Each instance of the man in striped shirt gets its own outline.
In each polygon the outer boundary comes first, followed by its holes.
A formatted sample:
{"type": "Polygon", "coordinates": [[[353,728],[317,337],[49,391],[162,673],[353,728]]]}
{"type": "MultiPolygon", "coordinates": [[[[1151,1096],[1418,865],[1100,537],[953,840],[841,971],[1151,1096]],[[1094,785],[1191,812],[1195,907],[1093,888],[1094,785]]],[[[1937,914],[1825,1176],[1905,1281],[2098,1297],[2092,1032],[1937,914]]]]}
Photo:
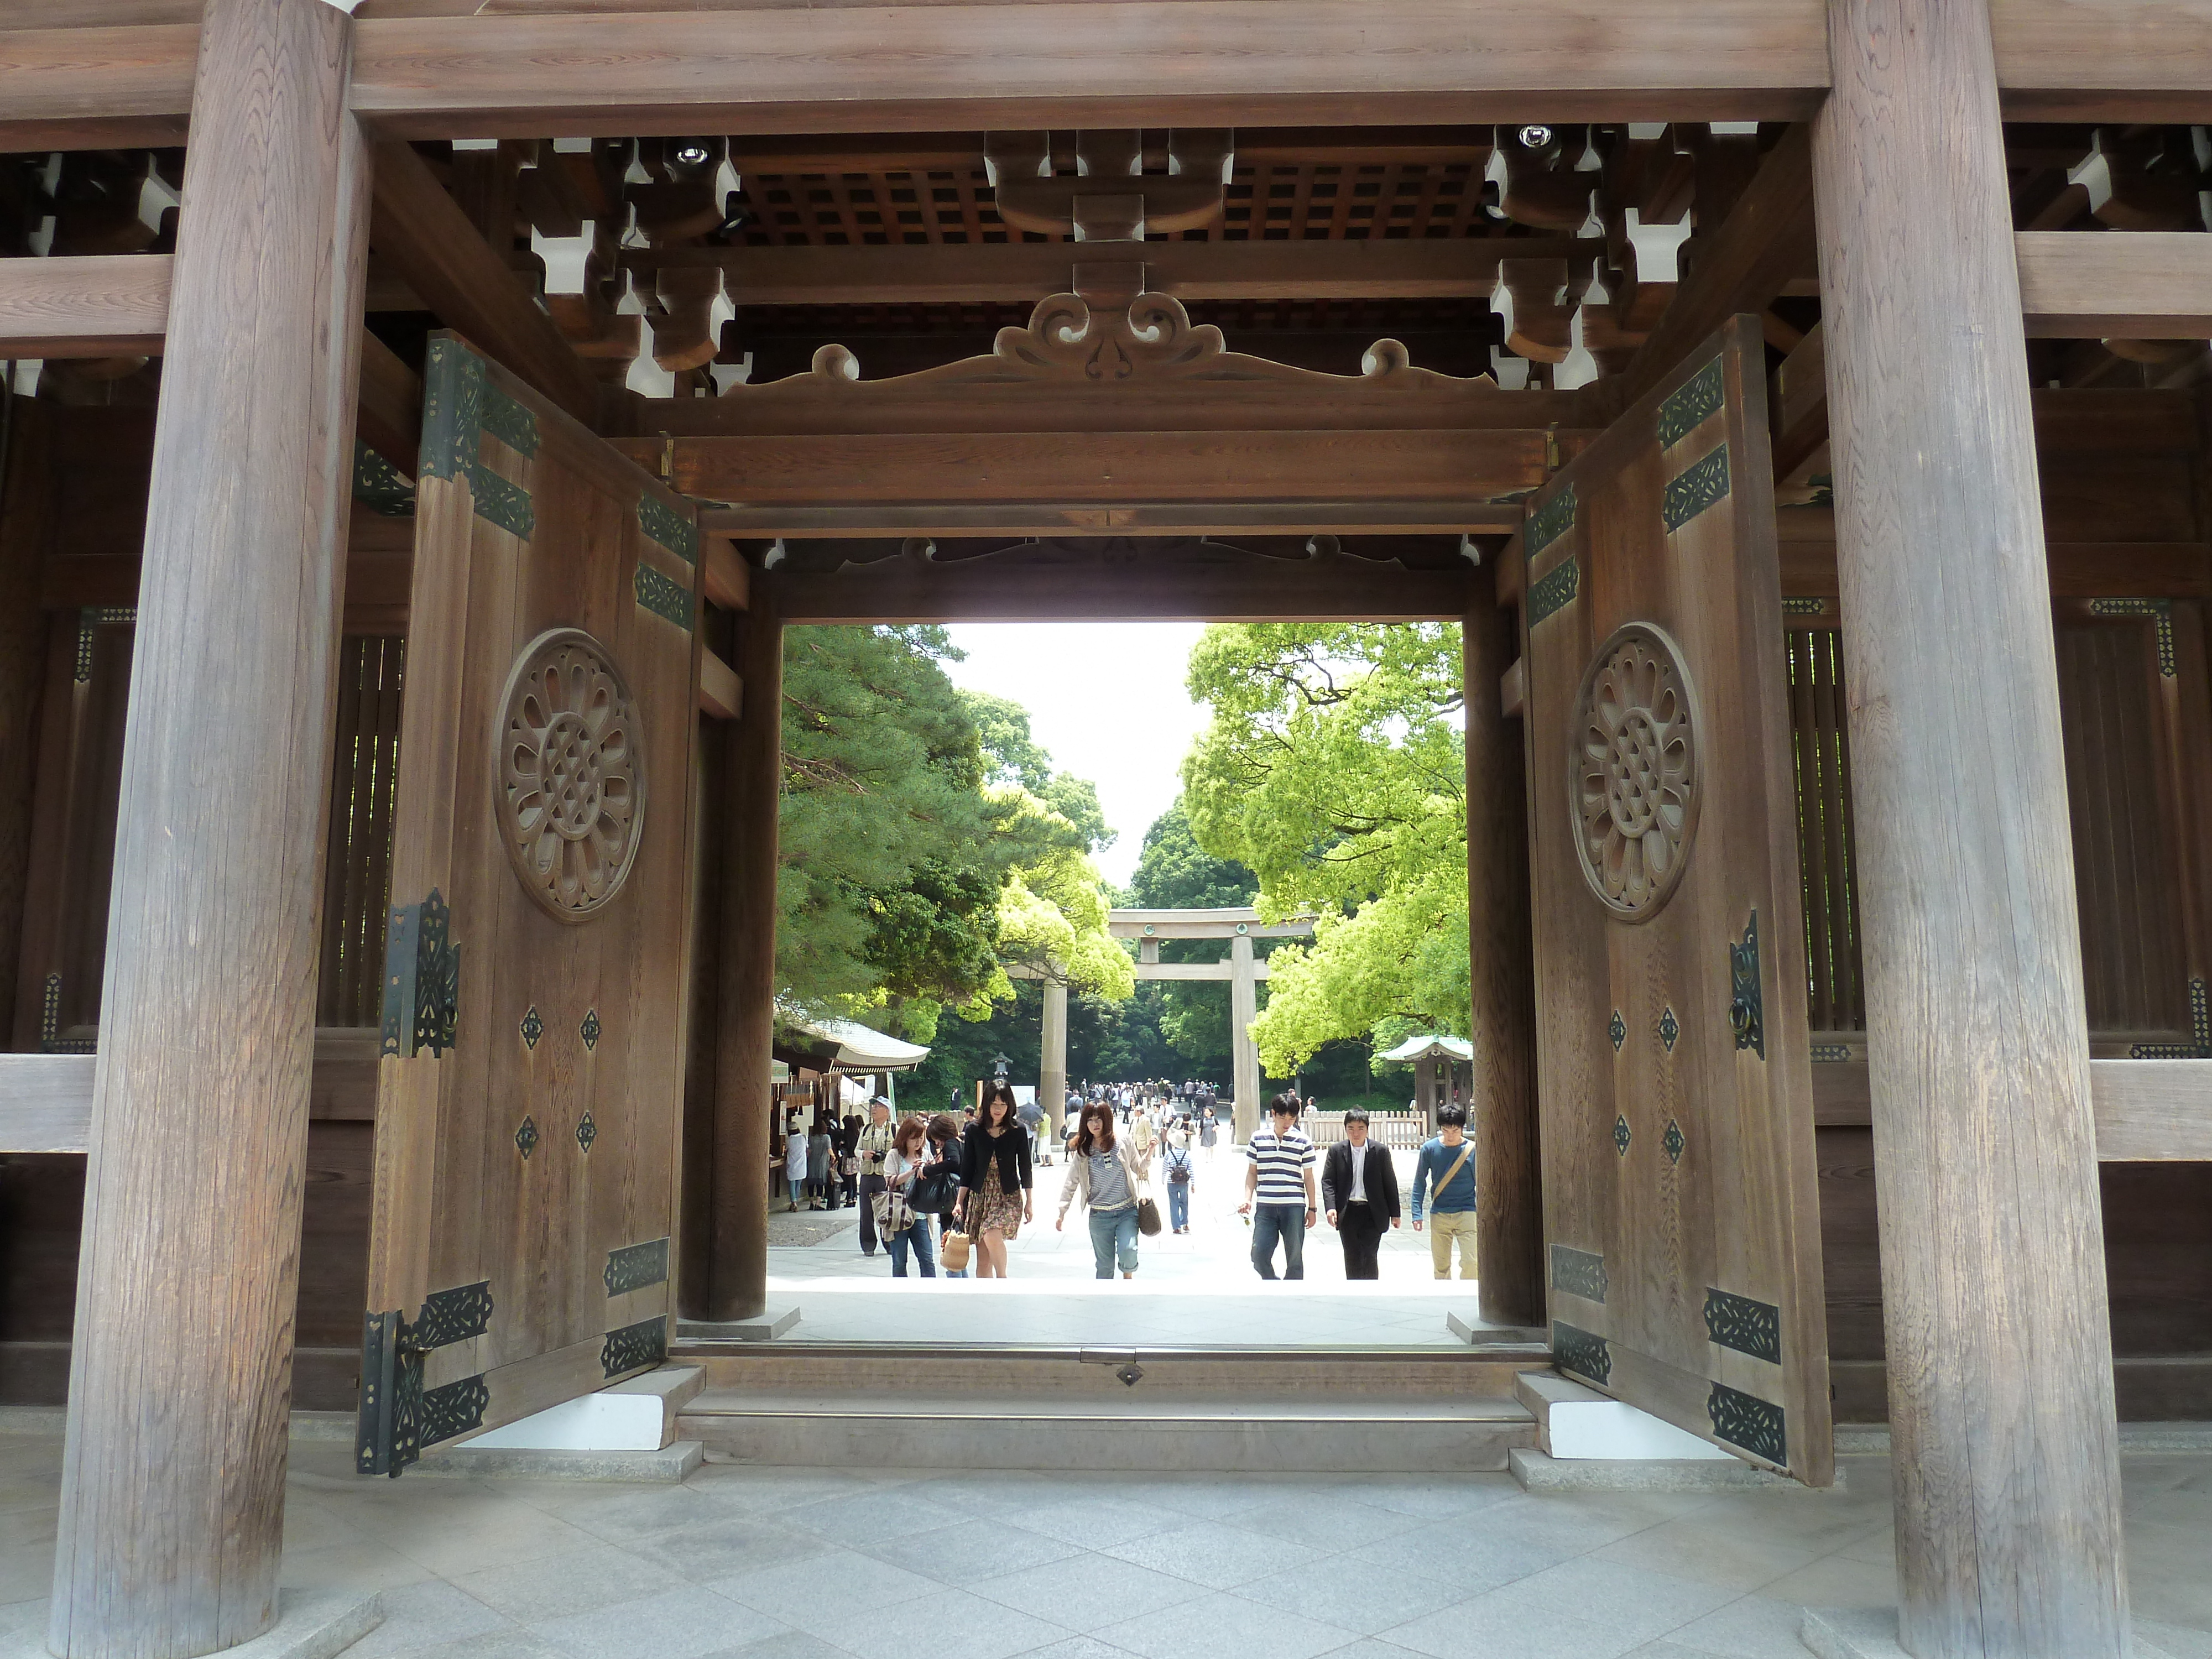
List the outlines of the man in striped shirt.
{"type": "Polygon", "coordinates": [[[1303,1245],[1306,1231],[1313,1225],[1318,1210],[1316,1182],[1316,1152],[1312,1142],[1296,1127],[1303,1112],[1296,1094],[1285,1091],[1270,1103],[1272,1129],[1256,1132],[1250,1140],[1245,1200],[1239,1212],[1253,1216],[1252,1262],[1262,1279],[1275,1280],[1274,1248],[1279,1239],[1284,1253],[1284,1279],[1303,1279],[1303,1245]]]}

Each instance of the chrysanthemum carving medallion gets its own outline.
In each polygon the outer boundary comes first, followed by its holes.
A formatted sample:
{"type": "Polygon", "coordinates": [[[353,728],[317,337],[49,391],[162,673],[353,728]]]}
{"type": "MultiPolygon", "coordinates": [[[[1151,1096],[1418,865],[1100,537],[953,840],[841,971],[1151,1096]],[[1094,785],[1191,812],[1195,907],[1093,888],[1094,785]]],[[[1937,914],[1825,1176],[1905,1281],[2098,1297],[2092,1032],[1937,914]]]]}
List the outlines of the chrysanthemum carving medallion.
{"type": "Polygon", "coordinates": [[[1682,877],[1695,831],[1700,789],[1694,693],[1677,647],[1664,632],[1646,623],[1623,625],[1597,650],[1576,701],[1570,740],[1569,779],[1580,866],[1593,892],[1612,914],[1626,922],[1645,921],[1664,907],[1682,877]]]}
{"type": "Polygon", "coordinates": [[[613,897],[629,874],[641,834],[645,802],[641,732],[628,683],[602,643],[578,629],[555,629],[540,635],[523,650],[511,672],[501,700],[494,780],[496,811],[512,867],[531,897],[557,921],[583,922],[613,897]]]}

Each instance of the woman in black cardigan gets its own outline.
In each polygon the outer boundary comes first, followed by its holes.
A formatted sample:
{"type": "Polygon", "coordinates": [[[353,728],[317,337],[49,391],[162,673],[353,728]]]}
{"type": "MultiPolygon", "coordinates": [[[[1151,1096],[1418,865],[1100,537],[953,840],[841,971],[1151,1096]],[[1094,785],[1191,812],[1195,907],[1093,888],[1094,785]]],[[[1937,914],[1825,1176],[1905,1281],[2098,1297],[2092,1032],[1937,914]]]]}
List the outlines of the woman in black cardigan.
{"type": "Polygon", "coordinates": [[[1007,1277],[1006,1241],[1018,1234],[1020,1223],[1033,1217],[1031,1154],[1029,1136],[1018,1120],[1016,1102],[1010,1086],[999,1081],[987,1090],[976,1120],[967,1127],[963,1139],[960,1205],[964,1230],[974,1242],[974,1269],[976,1278],[1007,1277]]]}

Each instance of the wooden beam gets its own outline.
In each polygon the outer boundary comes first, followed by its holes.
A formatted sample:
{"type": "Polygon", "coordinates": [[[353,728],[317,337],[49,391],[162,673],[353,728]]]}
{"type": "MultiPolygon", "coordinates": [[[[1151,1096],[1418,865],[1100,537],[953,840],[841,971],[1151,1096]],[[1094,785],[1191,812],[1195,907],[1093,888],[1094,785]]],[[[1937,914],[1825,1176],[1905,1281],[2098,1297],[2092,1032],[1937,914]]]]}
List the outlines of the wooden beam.
{"type": "MultiPolygon", "coordinates": [[[[2100,1162],[2212,1162],[2212,1060],[2092,1059],[2088,1066],[2096,1127],[2097,1155],[2100,1162]]],[[[1821,1127],[1868,1127],[1872,1121],[1867,1063],[1859,1060],[1814,1066],[1815,1122],[1821,1127]]]]}
{"type": "Polygon", "coordinates": [[[1243,535],[1325,532],[1342,535],[1498,534],[1517,529],[1524,514],[1517,504],[1441,501],[1256,501],[1165,502],[1145,501],[1108,506],[1059,501],[1012,507],[951,504],[862,504],[842,507],[702,508],[702,528],[743,538],[842,538],[898,536],[957,538],[991,535],[1039,537],[1243,535]]]}
{"type": "MultiPolygon", "coordinates": [[[[69,359],[165,355],[174,259],[169,255],[133,254],[73,257],[0,258],[0,358],[69,359]]],[[[410,477],[417,464],[422,398],[421,380],[386,346],[364,330],[362,339],[357,435],[410,477]]]]}
{"type": "Polygon", "coordinates": [[[738,719],[743,707],[742,684],[734,670],[712,650],[702,648],[697,705],[701,712],[718,720],[730,720],[738,719]]]}
{"type": "Polygon", "coordinates": [[[420,376],[377,337],[364,330],[362,337],[356,436],[381,456],[403,475],[412,479],[419,465],[423,388],[420,376]]]}
{"type": "Polygon", "coordinates": [[[1597,383],[1616,407],[1624,407],[1657,384],[1692,349],[1735,313],[1763,313],[1792,278],[1812,271],[1815,264],[1811,163],[1811,127],[1801,123],[1778,143],[1718,228],[1705,239],[1687,278],[1678,283],[1672,301],[1624,374],[1597,383]]]}
{"type": "Polygon", "coordinates": [[[1133,495],[1160,501],[1464,501],[1474,506],[1537,487],[1548,477],[1549,434],[1534,429],[1469,432],[1413,429],[1385,433],[1144,431],[1108,434],[971,432],[615,440],[614,447],[651,471],[662,468],[671,487],[694,498],[771,507],[836,506],[862,495],[884,502],[1121,504],[1133,495]]]}
{"type": "Polygon", "coordinates": [[[1260,939],[1297,938],[1310,935],[1314,929],[1311,917],[1267,924],[1252,907],[1218,907],[1208,908],[1116,907],[1109,912],[1109,936],[1115,939],[1228,939],[1241,936],[1260,939]]]}
{"type": "Polygon", "coordinates": [[[1457,570],[1404,570],[1346,556],[1323,567],[1310,562],[1147,567],[1140,581],[1125,568],[1100,565],[999,567],[988,559],[952,566],[919,566],[902,558],[886,560],[881,574],[873,567],[825,574],[777,573],[787,620],[793,623],[880,623],[969,621],[1064,621],[1074,617],[1097,620],[1236,622],[1361,620],[1410,622],[1458,619],[1465,614],[1468,573],[1457,570]]]}
{"type": "Polygon", "coordinates": [[[2090,1066],[2099,1158],[2110,1161],[2212,1161],[2212,1060],[2093,1060],[2090,1066]]]}
{"type": "MultiPolygon", "coordinates": [[[[1818,0],[1701,0],[1658,9],[1633,0],[1583,0],[1544,9],[1485,0],[1157,0],[1148,3],[726,8],[685,12],[601,0],[592,15],[363,16],[355,66],[356,106],[386,135],[418,138],[738,132],[760,137],[1097,126],[1455,125],[1514,121],[1809,118],[1829,80],[1824,19],[1818,0]]],[[[2200,122],[2212,118],[2212,79],[2203,66],[2207,0],[2005,0],[1995,34],[2001,79],[2013,119],[2200,122]]],[[[183,142],[198,33],[189,22],[0,28],[0,151],[171,145],[183,142]]]]}
{"type": "Polygon", "coordinates": [[[744,611],[749,607],[751,575],[750,566],[727,536],[708,534],[702,537],[703,562],[702,583],[708,599],[726,610],[744,611]]]}
{"type": "MultiPolygon", "coordinates": [[[[1234,964],[1226,959],[1212,963],[1138,963],[1132,969],[1139,981],[1231,981],[1234,975],[1234,964]]],[[[1251,971],[1254,979],[1265,981],[1272,976],[1264,960],[1255,960],[1251,971]]]]}
{"type": "Polygon", "coordinates": [[[523,287],[505,259],[488,244],[422,158],[406,143],[388,143],[377,146],[371,239],[374,248],[445,324],[582,422],[594,423],[598,401],[596,383],[553,321],[523,287]]]}
{"type": "Polygon", "coordinates": [[[96,1055],[7,1054],[0,1055],[0,1153],[82,1153],[88,1149],[96,1055]]]}
{"type": "Polygon", "coordinates": [[[2201,232],[2017,232],[2014,239],[2027,331],[2031,337],[2154,339],[2212,338],[2212,236],[2201,232]]]}
{"type": "Polygon", "coordinates": [[[1794,118],[1810,114],[1826,82],[1826,47],[1818,0],[1710,0],[1659,11],[1632,0],[1582,0],[1537,10],[1492,0],[1401,0],[1348,9],[1333,0],[1139,0],[1113,5],[947,4],[658,13],[641,48],[640,18],[614,15],[364,21],[356,64],[356,107],[388,133],[416,137],[596,133],[935,131],[1049,127],[1465,123],[1504,119],[1794,118]]]}
{"type": "Polygon", "coordinates": [[[167,325],[173,259],[165,255],[0,258],[0,359],[90,358],[161,355],[167,325]]]}
{"type": "MultiPolygon", "coordinates": [[[[1489,298],[1501,258],[1587,258],[1603,250],[1602,241],[1557,238],[1455,238],[1436,240],[1162,242],[1146,245],[1142,255],[1147,289],[1190,301],[1489,298]]],[[[624,252],[620,263],[641,273],[669,269],[720,268],[729,298],[738,306],[1030,302],[1073,289],[1073,267],[1084,258],[1085,245],[1010,243],[873,247],[684,247],[624,252]]]]}

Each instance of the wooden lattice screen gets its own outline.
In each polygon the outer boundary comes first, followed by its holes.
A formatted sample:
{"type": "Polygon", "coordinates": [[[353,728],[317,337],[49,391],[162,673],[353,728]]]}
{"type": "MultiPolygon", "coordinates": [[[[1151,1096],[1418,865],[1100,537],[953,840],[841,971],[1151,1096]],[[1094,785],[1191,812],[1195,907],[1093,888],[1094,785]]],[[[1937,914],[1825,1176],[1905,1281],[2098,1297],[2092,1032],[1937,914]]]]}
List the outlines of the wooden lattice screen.
{"type": "Polygon", "coordinates": [[[1807,939],[1810,1028],[1814,1032],[1863,1030],[1865,1026],[1850,789],[1850,759],[1839,630],[1831,628],[1793,630],[1785,635],[1799,810],[1799,848],[1807,939]]]}
{"type": "Polygon", "coordinates": [[[2093,1032],[2181,1036],[2191,1025],[2172,805],[2160,797],[2164,723],[2154,702],[2160,673],[2157,631],[2148,620],[2124,619],[2060,623],[2056,640],[2089,1025],[2093,1032]]]}
{"type": "Polygon", "coordinates": [[[347,635],[341,648],[325,888],[324,935],[317,1023],[331,1027],[376,1026],[380,1019],[383,920],[387,902],[405,641],[403,635],[347,635]]]}

